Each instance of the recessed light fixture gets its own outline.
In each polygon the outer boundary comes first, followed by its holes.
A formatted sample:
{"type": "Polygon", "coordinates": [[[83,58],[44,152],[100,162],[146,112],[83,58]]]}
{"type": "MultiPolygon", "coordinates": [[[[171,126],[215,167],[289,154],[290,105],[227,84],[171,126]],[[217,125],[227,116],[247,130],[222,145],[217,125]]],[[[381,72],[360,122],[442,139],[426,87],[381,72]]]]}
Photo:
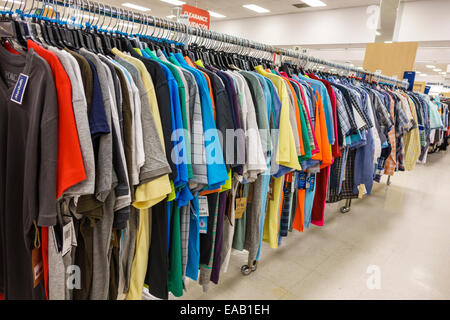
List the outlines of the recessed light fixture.
{"type": "Polygon", "coordinates": [[[436,68],[434,69],[433,70],[433,71],[438,72],[442,71],[442,69],[436,68]]]}
{"type": "Polygon", "coordinates": [[[425,77],[428,75],[426,74],[422,74],[419,76],[425,77]]]}
{"type": "Polygon", "coordinates": [[[359,67],[356,69],[363,70],[363,67],[359,67]]]}
{"type": "Polygon", "coordinates": [[[138,5],[131,3],[122,3],[122,6],[128,7],[133,9],[146,12],[146,11],[150,11],[152,9],[138,5]]]}
{"type": "Polygon", "coordinates": [[[259,13],[266,13],[271,11],[269,10],[254,4],[249,4],[247,5],[243,5],[243,7],[256,12],[259,13]]]}
{"type": "Polygon", "coordinates": [[[319,0],[299,0],[302,2],[312,7],[322,7],[327,5],[323,2],[319,0]]]}
{"type": "Polygon", "coordinates": [[[389,44],[390,43],[394,43],[391,41],[384,41],[384,43],[389,44]]]}
{"type": "Polygon", "coordinates": [[[445,75],[446,75],[446,72],[440,72],[440,74],[445,75]]]}
{"type": "Polygon", "coordinates": [[[208,10],[208,11],[210,15],[210,16],[218,18],[225,18],[226,16],[219,13],[218,13],[208,10]]]}
{"type": "Polygon", "coordinates": [[[416,71],[415,70],[416,74],[421,74],[421,72],[420,71],[416,71]]]}
{"type": "Polygon", "coordinates": [[[378,31],[375,31],[375,34],[378,36],[382,34],[378,31]]]}
{"type": "Polygon", "coordinates": [[[176,0],[160,0],[160,1],[168,3],[174,5],[178,6],[181,5],[185,4],[185,2],[176,0]]]}
{"type": "Polygon", "coordinates": [[[174,15],[170,15],[166,16],[166,18],[171,19],[177,17],[174,15]]]}
{"type": "Polygon", "coordinates": [[[426,68],[428,68],[432,69],[437,68],[433,65],[426,65],[426,68]]]}

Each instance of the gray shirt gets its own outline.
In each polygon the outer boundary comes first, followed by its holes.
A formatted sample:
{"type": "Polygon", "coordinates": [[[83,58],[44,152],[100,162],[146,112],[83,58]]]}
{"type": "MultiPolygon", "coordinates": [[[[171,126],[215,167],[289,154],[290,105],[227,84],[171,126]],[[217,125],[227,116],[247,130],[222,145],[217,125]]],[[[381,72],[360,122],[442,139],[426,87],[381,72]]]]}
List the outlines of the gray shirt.
{"type": "MultiPolygon", "coordinates": [[[[112,160],[112,135],[111,133],[105,134],[100,137],[99,149],[97,161],[96,184],[96,196],[98,200],[104,202],[111,190],[112,186],[113,169],[112,160]]],[[[94,54],[81,47],[79,54],[91,60],[94,65],[95,65],[101,88],[108,126],[111,128],[111,99],[108,86],[108,79],[106,73],[105,68],[99,58],[94,54]]]]}
{"type": "Polygon", "coordinates": [[[141,104],[143,139],[143,143],[145,155],[145,161],[143,166],[140,171],[139,182],[141,184],[151,181],[153,179],[168,173],[170,173],[170,168],[166,158],[164,150],[160,140],[158,134],[154,118],[150,107],[149,100],[138,69],[134,65],[119,57],[116,57],[116,61],[122,65],[131,75],[139,91],[141,104]]]}
{"type": "Polygon", "coordinates": [[[67,196],[71,196],[93,194],[95,191],[95,163],[94,154],[90,131],[87,110],[87,104],[82,82],[81,77],[81,72],[78,63],[70,54],[65,51],[49,46],[48,49],[57,55],[57,56],[69,77],[72,88],[72,101],[77,130],[86,174],[86,179],[78,184],[71,187],[63,193],[67,196]]]}

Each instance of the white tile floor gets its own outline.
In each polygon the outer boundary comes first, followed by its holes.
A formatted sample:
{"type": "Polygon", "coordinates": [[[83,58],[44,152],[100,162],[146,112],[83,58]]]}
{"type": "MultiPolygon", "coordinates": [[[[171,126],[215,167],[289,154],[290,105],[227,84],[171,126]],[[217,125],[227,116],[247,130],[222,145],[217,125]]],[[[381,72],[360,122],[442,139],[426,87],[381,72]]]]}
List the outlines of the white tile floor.
{"type": "Polygon", "coordinates": [[[343,214],[338,211],[341,204],[326,205],[324,228],[314,226],[302,233],[294,232],[284,239],[281,248],[271,249],[264,243],[257,271],[247,276],[240,275],[240,266],[246,263],[247,256],[245,252],[233,252],[228,272],[222,275],[218,286],[211,283],[206,295],[197,283],[189,280],[183,299],[339,299],[450,299],[450,152],[429,155],[427,165],[417,165],[414,171],[398,173],[391,179],[392,184],[387,188],[385,176],[381,184],[375,184],[372,195],[360,200],[353,201],[350,213],[343,214]],[[369,289],[367,285],[369,274],[367,268],[373,265],[378,266],[380,271],[380,289],[369,289]]]}

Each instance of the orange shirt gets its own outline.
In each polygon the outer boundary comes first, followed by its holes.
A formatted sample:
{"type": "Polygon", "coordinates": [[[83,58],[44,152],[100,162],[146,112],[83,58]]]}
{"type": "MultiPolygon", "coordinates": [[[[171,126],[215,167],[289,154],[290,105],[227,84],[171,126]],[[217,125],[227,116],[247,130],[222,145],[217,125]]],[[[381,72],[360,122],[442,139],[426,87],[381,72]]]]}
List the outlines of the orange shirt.
{"type": "Polygon", "coordinates": [[[318,153],[313,155],[312,159],[316,160],[320,160],[322,162],[320,168],[323,168],[331,165],[332,161],[331,146],[329,143],[327,132],[325,115],[323,107],[322,100],[320,94],[317,94],[316,105],[316,115],[315,132],[319,149],[320,149],[318,153]]]}
{"type": "MultiPolygon", "coordinates": [[[[86,175],[85,171],[73,109],[72,100],[72,89],[70,80],[65,70],[58,59],[55,54],[41,47],[29,39],[27,42],[28,49],[32,48],[40,56],[47,61],[52,71],[56,86],[58,105],[58,148],[57,169],[57,190],[55,190],[55,211],[56,209],[56,199],[60,197],[68,188],[86,179],[86,175]]],[[[41,248],[43,264],[44,282],[44,287],[47,300],[48,298],[48,227],[41,227],[41,248]]]]}
{"type": "Polygon", "coordinates": [[[305,155],[302,132],[301,127],[301,120],[298,102],[296,97],[297,97],[296,93],[291,83],[287,80],[286,81],[286,82],[294,98],[295,110],[296,116],[297,130],[299,138],[301,153],[299,156],[301,156],[305,155]]]}
{"type": "Polygon", "coordinates": [[[37,54],[47,61],[52,71],[56,86],[57,93],[59,117],[58,118],[58,146],[57,183],[56,198],[58,198],[70,187],[86,179],[86,175],[84,166],[74,114],[72,102],[72,89],[70,80],[65,70],[59,61],[55,54],[41,47],[32,41],[27,40],[28,48],[33,48],[37,54]]]}

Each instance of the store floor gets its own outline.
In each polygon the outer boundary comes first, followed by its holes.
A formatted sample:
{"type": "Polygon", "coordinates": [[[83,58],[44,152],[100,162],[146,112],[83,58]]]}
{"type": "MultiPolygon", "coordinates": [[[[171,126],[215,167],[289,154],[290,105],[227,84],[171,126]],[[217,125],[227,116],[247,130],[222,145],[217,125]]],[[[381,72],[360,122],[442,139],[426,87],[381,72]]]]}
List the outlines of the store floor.
{"type": "Polygon", "coordinates": [[[385,176],[380,184],[375,184],[371,196],[353,201],[351,211],[345,215],[339,212],[341,204],[327,205],[325,215],[326,219],[324,227],[313,226],[303,233],[294,231],[286,238],[278,249],[271,249],[264,243],[257,271],[247,276],[241,275],[240,266],[246,263],[246,252],[233,252],[228,272],[222,275],[218,286],[211,283],[207,293],[203,293],[201,287],[193,281],[188,281],[184,299],[391,299],[450,299],[450,151],[429,155],[427,165],[417,165],[414,171],[395,174],[387,188],[385,176]],[[376,282],[379,273],[380,289],[370,289],[376,282]]]}

